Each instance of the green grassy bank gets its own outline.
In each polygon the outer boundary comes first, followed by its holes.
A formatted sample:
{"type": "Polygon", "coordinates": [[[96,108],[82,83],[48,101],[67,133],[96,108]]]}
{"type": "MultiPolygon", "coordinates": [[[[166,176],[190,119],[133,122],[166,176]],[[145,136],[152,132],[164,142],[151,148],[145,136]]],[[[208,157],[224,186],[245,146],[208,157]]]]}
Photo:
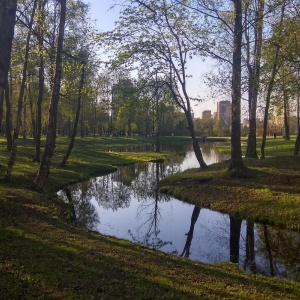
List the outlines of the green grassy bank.
{"type": "MultiPolygon", "coordinates": [[[[295,230],[300,232],[300,157],[292,155],[295,140],[269,139],[267,143],[266,152],[267,158],[263,160],[251,159],[244,159],[245,166],[249,169],[241,175],[236,176],[228,171],[229,162],[224,162],[212,165],[207,169],[191,169],[184,172],[173,175],[161,181],[160,186],[161,191],[191,203],[218,211],[228,213],[233,216],[259,222],[276,225],[280,227],[295,230]]],[[[224,152],[231,150],[227,147],[219,149],[224,152]]]]}
{"type": "MultiPolygon", "coordinates": [[[[56,191],[64,185],[83,180],[95,174],[101,174],[114,170],[116,166],[129,164],[135,161],[148,161],[163,158],[164,154],[123,152],[108,151],[125,145],[129,147],[149,140],[141,139],[110,138],[106,139],[95,138],[78,139],[72,156],[66,168],[60,168],[59,164],[67,146],[67,138],[59,138],[47,188],[43,194],[36,193],[30,189],[30,184],[37,171],[38,165],[32,162],[30,157],[33,150],[31,140],[20,140],[18,155],[11,182],[7,184],[0,179],[0,299],[300,299],[300,284],[286,280],[282,280],[255,275],[248,275],[231,264],[206,265],[152,251],[125,241],[104,236],[75,226],[71,224],[67,204],[60,203],[54,196],[56,191]]],[[[185,185],[185,180],[189,181],[188,185],[196,192],[197,186],[204,187],[201,178],[227,180],[225,165],[213,166],[209,176],[198,170],[190,171],[172,179],[185,185]]],[[[293,187],[297,177],[296,158],[291,157],[286,160],[280,170],[284,170],[291,176],[289,182],[293,187]],[[294,173],[290,175],[288,160],[295,169],[294,173]]],[[[263,172],[273,168],[273,172],[278,175],[278,182],[282,172],[273,167],[261,167],[253,161],[248,167],[253,169],[251,180],[259,181],[254,173],[263,172]]],[[[0,143],[0,171],[4,173],[9,155],[5,149],[4,140],[0,143]]],[[[164,183],[164,188],[171,192],[177,191],[179,196],[187,199],[183,191],[179,193],[172,182],[167,179],[164,183]]],[[[285,209],[295,205],[296,200],[288,198],[279,201],[285,209]]],[[[265,189],[273,189],[273,183],[270,179],[265,183],[265,189]]],[[[239,181],[233,177],[233,182],[241,182],[247,185],[249,181],[239,181]]],[[[227,199],[228,210],[233,205],[231,200],[227,199]]],[[[265,218],[269,217],[269,211],[264,211],[265,218]]],[[[187,200],[196,202],[196,197],[187,200]]],[[[278,188],[277,193],[284,193],[278,188]]],[[[288,188],[283,183],[281,187],[288,188]]],[[[264,173],[258,173],[263,177],[264,173]]]]}

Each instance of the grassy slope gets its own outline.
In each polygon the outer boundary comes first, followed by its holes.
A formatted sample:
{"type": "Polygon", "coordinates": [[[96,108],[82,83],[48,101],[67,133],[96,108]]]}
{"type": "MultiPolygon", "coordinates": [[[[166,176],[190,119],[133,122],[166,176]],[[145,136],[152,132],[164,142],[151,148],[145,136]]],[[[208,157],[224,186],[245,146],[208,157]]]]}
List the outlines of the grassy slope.
{"type": "MultiPolygon", "coordinates": [[[[212,165],[207,170],[199,169],[191,169],[181,173],[173,175],[161,181],[160,186],[161,191],[175,196],[186,201],[215,210],[228,213],[234,216],[255,221],[263,222],[294,230],[300,231],[300,156],[289,155],[293,152],[294,141],[279,140],[273,140],[269,139],[266,151],[268,158],[264,160],[246,159],[244,161],[249,170],[242,176],[236,177],[227,171],[229,163],[225,162],[212,165]]],[[[228,150],[228,148],[224,148],[223,151],[228,150]]]]}
{"type": "MultiPolygon", "coordinates": [[[[206,265],[152,251],[125,241],[99,235],[70,225],[67,206],[58,202],[51,194],[64,184],[82,180],[92,174],[99,174],[114,169],[116,165],[128,164],[138,160],[150,160],[160,157],[155,154],[151,155],[130,153],[128,158],[113,152],[105,153],[101,151],[111,148],[111,144],[134,144],[139,141],[132,139],[113,139],[103,140],[88,139],[77,141],[74,153],[67,168],[59,169],[58,164],[66,147],[66,139],[59,139],[57,145],[57,154],[54,159],[47,194],[41,194],[31,191],[28,187],[37,170],[37,165],[33,164],[29,157],[32,151],[31,141],[20,141],[19,154],[11,184],[0,183],[0,299],[161,299],[300,299],[300,284],[288,281],[247,274],[230,264],[218,265],[206,265]]],[[[0,150],[1,162],[0,169],[4,172],[8,154],[2,146],[0,150]]]]}

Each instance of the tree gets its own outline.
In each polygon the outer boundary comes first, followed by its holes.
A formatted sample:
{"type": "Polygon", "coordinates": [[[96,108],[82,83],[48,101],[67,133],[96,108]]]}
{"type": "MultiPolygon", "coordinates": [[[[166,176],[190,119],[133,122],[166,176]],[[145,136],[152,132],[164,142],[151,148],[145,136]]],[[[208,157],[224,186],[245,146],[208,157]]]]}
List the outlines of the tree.
{"type": "MultiPolygon", "coordinates": [[[[246,35],[247,47],[247,64],[249,75],[249,100],[249,131],[247,144],[246,157],[258,158],[256,147],[256,116],[258,96],[259,90],[261,62],[261,56],[263,40],[262,38],[263,30],[263,26],[264,10],[265,0],[258,0],[257,6],[255,9],[255,14],[253,30],[254,30],[254,39],[253,60],[253,64],[251,64],[250,59],[250,41],[249,34],[247,34],[248,30],[245,30],[246,35]]],[[[248,15],[247,9],[245,9],[245,14],[246,20],[248,15]]],[[[246,4],[247,8],[250,2],[247,1],[246,4]]]]}
{"type": "Polygon", "coordinates": [[[115,54],[114,66],[125,65],[129,67],[135,66],[140,67],[139,73],[150,72],[152,79],[156,73],[165,78],[165,83],[169,88],[173,98],[177,105],[185,114],[193,145],[196,156],[201,167],[207,167],[202,155],[195,133],[192,115],[191,104],[192,99],[189,95],[187,84],[189,75],[187,72],[188,61],[190,61],[194,55],[206,55],[205,49],[209,48],[207,41],[208,32],[204,27],[200,27],[199,18],[183,5],[174,5],[165,0],[155,1],[146,0],[144,1],[135,0],[122,11],[122,17],[113,33],[109,33],[104,36],[103,42],[110,50],[113,46],[115,50],[115,54]]]}
{"type": "Polygon", "coordinates": [[[50,172],[50,168],[51,160],[55,146],[56,132],[57,110],[60,93],[60,89],[62,70],[62,60],[63,46],[65,26],[66,8],[66,0],[60,0],[60,18],[58,35],[57,42],[55,72],[53,83],[50,106],[48,124],[45,149],[43,155],[40,165],[39,171],[32,184],[33,188],[40,191],[42,190],[45,182],[48,177],[50,172]]]}
{"type": "Polygon", "coordinates": [[[10,151],[11,151],[12,147],[12,143],[11,124],[11,109],[10,96],[9,83],[7,82],[5,89],[5,94],[6,112],[6,121],[5,119],[6,127],[6,132],[7,146],[7,150],[10,151]]]}
{"type": "Polygon", "coordinates": [[[242,159],[241,142],[241,78],[242,38],[243,31],[242,16],[242,0],[232,0],[234,7],[234,38],[233,47],[232,70],[232,121],[231,144],[231,161],[230,165],[229,170],[234,171],[240,171],[246,168],[245,167],[242,159]]]}
{"type": "Polygon", "coordinates": [[[229,168],[230,171],[237,172],[244,170],[245,168],[242,158],[241,143],[241,112],[242,64],[242,39],[244,27],[243,26],[243,0],[233,0],[230,2],[221,2],[197,0],[189,2],[176,0],[178,2],[196,11],[201,15],[204,15],[206,19],[217,28],[215,35],[219,35],[220,38],[215,40],[216,43],[219,42],[217,46],[209,48],[207,51],[212,57],[224,62],[231,64],[232,69],[231,80],[232,115],[231,132],[231,160],[229,168]],[[232,61],[228,60],[222,52],[228,53],[229,47],[232,54],[232,61]],[[233,10],[230,4],[231,2],[233,5],[233,10]]]}
{"type": "Polygon", "coordinates": [[[17,4],[17,0],[0,0],[0,33],[1,31],[0,38],[0,102],[3,103],[4,95],[5,95],[6,102],[9,101],[8,86],[8,76],[10,63],[11,59],[11,55],[12,43],[14,35],[15,20],[16,14],[17,4]]]}
{"type": "Polygon", "coordinates": [[[37,32],[38,38],[39,60],[39,69],[38,78],[39,76],[38,91],[37,107],[36,118],[36,127],[34,131],[35,145],[35,151],[34,155],[33,160],[40,163],[40,149],[42,125],[42,103],[44,98],[45,82],[45,73],[44,50],[44,36],[45,30],[43,25],[45,13],[45,1],[39,0],[38,3],[38,9],[37,32]]]}
{"type": "MultiPolygon", "coordinates": [[[[138,105],[137,101],[136,88],[133,80],[129,78],[124,77],[120,77],[117,83],[113,85],[112,90],[112,116],[115,122],[115,128],[116,132],[123,133],[129,136],[131,136],[133,132],[131,124],[134,122],[134,118],[136,114],[138,105]]],[[[113,132],[110,133],[113,134],[113,132]]]]}
{"type": "MultiPolygon", "coordinates": [[[[164,119],[166,114],[169,108],[171,114],[174,113],[175,105],[170,91],[168,87],[165,83],[164,77],[158,77],[158,73],[155,73],[153,78],[139,78],[138,85],[138,93],[143,96],[143,105],[141,108],[143,111],[145,104],[148,109],[146,115],[149,123],[152,123],[152,132],[156,137],[156,151],[159,152],[160,150],[160,136],[162,135],[164,124],[164,119]]],[[[147,135],[151,132],[149,127],[147,129],[147,135]]]]}
{"type": "Polygon", "coordinates": [[[285,12],[286,5],[286,1],[284,0],[281,7],[280,20],[278,24],[274,26],[275,30],[280,35],[274,33],[274,34],[269,40],[265,52],[265,62],[264,69],[270,75],[266,77],[266,95],[264,113],[264,117],[263,132],[261,148],[261,154],[260,158],[265,160],[265,151],[266,139],[268,127],[268,122],[269,112],[271,101],[271,96],[274,88],[276,76],[281,64],[279,60],[280,48],[281,47],[278,38],[281,39],[282,35],[282,25],[285,12]]]}
{"type": "Polygon", "coordinates": [[[11,177],[12,170],[14,165],[17,153],[17,143],[22,120],[22,115],[24,96],[27,77],[27,69],[29,57],[29,53],[31,36],[31,32],[35,14],[37,4],[37,0],[35,0],[33,4],[32,12],[28,26],[29,27],[27,36],[26,43],[24,58],[24,62],[22,74],[22,78],[20,87],[20,91],[18,101],[18,105],[14,132],[13,133],[12,145],[11,150],[11,154],[5,175],[5,181],[9,181],[11,177]]]}
{"type": "Polygon", "coordinates": [[[85,66],[84,62],[83,64],[82,62],[82,66],[80,84],[78,94],[77,103],[76,118],[75,116],[74,126],[70,142],[66,153],[60,165],[62,167],[64,167],[70,155],[73,148],[74,143],[78,125],[80,111],[81,105],[82,92],[84,84],[85,66]]]}
{"type": "Polygon", "coordinates": [[[5,86],[8,79],[8,74],[11,56],[11,52],[12,42],[14,34],[15,18],[16,14],[17,2],[16,0],[0,0],[0,28],[1,32],[0,39],[0,63],[1,61],[0,68],[0,95],[2,96],[4,92],[5,86]]]}

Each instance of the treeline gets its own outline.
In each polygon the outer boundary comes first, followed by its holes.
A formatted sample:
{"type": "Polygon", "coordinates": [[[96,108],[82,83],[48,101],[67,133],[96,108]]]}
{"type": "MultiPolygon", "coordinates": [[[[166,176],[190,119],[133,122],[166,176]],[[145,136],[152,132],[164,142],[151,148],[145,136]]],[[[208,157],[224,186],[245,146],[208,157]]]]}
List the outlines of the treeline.
{"type": "Polygon", "coordinates": [[[299,155],[299,73],[299,0],[257,1],[235,0],[231,1],[173,0],[137,0],[124,2],[114,30],[99,34],[89,16],[90,7],[86,2],[79,0],[0,0],[0,132],[7,138],[7,148],[11,153],[5,177],[9,181],[17,155],[17,142],[20,137],[32,136],[35,143],[34,161],[40,162],[40,168],[32,187],[42,189],[43,183],[49,175],[51,160],[55,147],[56,134],[69,135],[70,145],[61,165],[65,165],[72,149],[76,135],[110,136],[117,135],[164,135],[189,133],[192,137],[194,149],[201,167],[206,167],[196,136],[212,134],[230,134],[232,146],[231,169],[243,169],[240,139],[242,134],[241,123],[243,117],[249,119],[248,140],[246,156],[258,158],[256,135],[258,115],[263,115],[262,143],[260,155],[263,159],[267,133],[283,124],[284,135],[290,139],[290,122],[297,120],[298,134],[294,152],[299,155]],[[192,101],[201,101],[191,97],[188,83],[190,75],[189,68],[195,57],[202,59],[209,58],[215,61],[217,67],[213,73],[207,74],[206,81],[211,91],[218,97],[223,93],[231,92],[232,112],[232,126],[226,133],[221,124],[193,120],[192,101]],[[241,105],[243,97],[248,101],[247,116],[241,116],[241,105]],[[46,135],[46,148],[41,151],[41,138],[46,135]]]}

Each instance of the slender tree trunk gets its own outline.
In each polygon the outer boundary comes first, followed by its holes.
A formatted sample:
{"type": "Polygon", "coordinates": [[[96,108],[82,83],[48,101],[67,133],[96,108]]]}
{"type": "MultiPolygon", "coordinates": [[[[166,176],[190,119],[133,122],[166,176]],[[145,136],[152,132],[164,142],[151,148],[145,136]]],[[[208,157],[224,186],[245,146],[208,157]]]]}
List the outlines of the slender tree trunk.
{"type": "MultiPolygon", "coordinates": [[[[81,109],[82,110],[81,115],[80,130],[80,136],[83,137],[85,136],[84,131],[84,109],[82,104],[81,109]]],[[[111,130],[111,134],[112,136],[112,132],[111,130]]]]}
{"type": "Polygon", "coordinates": [[[203,158],[203,157],[198,140],[197,140],[195,132],[194,127],[192,116],[190,111],[189,110],[185,110],[185,113],[189,129],[192,140],[193,145],[193,149],[196,157],[199,163],[201,168],[206,168],[208,167],[203,158]]]}
{"type": "Polygon", "coordinates": [[[284,104],[283,102],[284,114],[284,118],[285,132],[285,136],[287,140],[290,140],[290,134],[289,117],[289,106],[287,93],[285,83],[285,75],[283,75],[283,98],[284,104]]]}
{"type": "MultiPolygon", "coordinates": [[[[264,121],[263,134],[261,146],[260,150],[260,157],[261,159],[265,159],[265,151],[267,135],[268,125],[269,114],[269,110],[271,98],[271,96],[273,89],[275,81],[275,77],[279,67],[278,57],[279,57],[280,46],[277,42],[277,44],[275,47],[275,58],[274,56],[272,71],[270,81],[268,87],[266,100],[266,104],[264,116],[264,121]]],[[[286,3],[285,0],[284,0],[282,4],[281,10],[280,23],[280,31],[282,31],[282,26],[286,3]]]]}
{"type": "Polygon", "coordinates": [[[300,141],[300,117],[299,113],[300,109],[300,96],[299,85],[298,87],[297,104],[297,125],[298,129],[297,132],[297,137],[295,143],[294,151],[294,155],[299,155],[300,141]]]}
{"type": "MultiPolygon", "coordinates": [[[[261,159],[265,159],[265,149],[267,132],[268,124],[269,106],[270,108],[271,93],[272,93],[275,81],[275,77],[278,70],[279,65],[278,60],[280,49],[280,45],[278,44],[276,45],[275,56],[273,62],[273,64],[271,76],[267,91],[266,102],[265,110],[264,115],[263,134],[261,148],[261,159]]],[[[282,30],[282,26],[285,9],[285,2],[284,0],[282,6],[281,10],[280,27],[282,30]]]]}
{"type": "Polygon", "coordinates": [[[4,91],[7,85],[9,68],[11,59],[11,50],[14,33],[15,21],[17,4],[17,0],[0,0],[0,59],[0,95],[4,95],[4,91]]]}
{"type": "Polygon", "coordinates": [[[37,2],[37,0],[35,0],[33,6],[27,37],[24,58],[24,62],[22,74],[22,79],[20,88],[20,92],[18,100],[18,104],[16,121],[16,125],[14,129],[13,136],[12,144],[11,153],[6,172],[4,177],[5,181],[10,181],[14,163],[15,163],[17,152],[17,144],[22,121],[22,114],[24,97],[26,85],[27,75],[27,70],[29,55],[30,44],[31,36],[31,32],[34,19],[37,2]]]}
{"type": "Polygon", "coordinates": [[[285,132],[285,138],[288,140],[290,140],[290,130],[289,119],[289,115],[288,106],[289,108],[288,101],[288,100],[285,96],[284,103],[284,116],[285,132]]]}
{"type": "Polygon", "coordinates": [[[252,80],[252,87],[251,85],[252,92],[251,99],[249,99],[249,103],[251,101],[250,109],[249,114],[250,114],[249,127],[249,131],[248,140],[247,144],[246,157],[254,158],[258,158],[256,147],[257,146],[256,137],[256,116],[258,96],[259,91],[260,75],[261,64],[262,40],[263,27],[264,5],[264,0],[260,0],[258,6],[257,17],[255,27],[255,34],[256,40],[255,42],[254,72],[252,80]]]}
{"type": "Polygon", "coordinates": [[[243,28],[242,21],[242,0],[233,0],[235,9],[234,36],[233,58],[232,81],[232,120],[231,143],[231,162],[228,170],[235,171],[239,171],[245,169],[245,167],[242,159],[241,142],[241,60],[242,38],[242,32],[243,28]]]}
{"type": "Polygon", "coordinates": [[[6,112],[6,131],[7,149],[9,151],[11,151],[12,147],[12,139],[11,126],[12,128],[11,119],[11,107],[9,85],[8,81],[7,81],[5,90],[5,94],[6,112]]]}
{"type": "Polygon", "coordinates": [[[39,0],[38,11],[39,11],[38,28],[39,37],[38,41],[39,45],[39,88],[37,104],[36,126],[35,141],[35,151],[33,159],[33,161],[40,162],[40,154],[41,150],[40,149],[41,145],[42,117],[42,104],[44,96],[44,65],[43,46],[44,28],[43,30],[44,8],[43,0],[39,0]]]}
{"type": "Polygon", "coordinates": [[[5,89],[2,89],[0,96],[0,135],[2,132],[2,127],[3,111],[4,95],[4,93],[5,89]]]}
{"type": "Polygon", "coordinates": [[[269,84],[268,85],[267,91],[265,108],[264,115],[263,128],[263,132],[261,148],[261,154],[260,158],[265,160],[265,150],[266,140],[268,125],[268,119],[270,103],[271,98],[271,94],[273,90],[275,79],[276,74],[278,67],[278,62],[279,50],[280,50],[279,46],[276,46],[276,50],[275,57],[273,65],[272,72],[269,84]]]}
{"type": "Polygon", "coordinates": [[[34,113],[32,97],[31,89],[31,85],[30,84],[28,89],[29,93],[29,106],[30,112],[31,128],[31,132],[32,132],[31,136],[33,136],[35,141],[36,139],[36,126],[34,113]]]}
{"type": "Polygon", "coordinates": [[[26,139],[27,137],[27,122],[26,124],[27,116],[27,108],[26,104],[27,98],[25,94],[24,98],[23,113],[23,125],[22,123],[23,131],[23,139],[26,139]]]}
{"type": "Polygon", "coordinates": [[[39,171],[37,175],[32,184],[33,188],[40,191],[43,189],[45,182],[49,176],[50,170],[51,159],[54,151],[56,135],[57,111],[60,93],[61,80],[62,68],[62,58],[64,35],[65,24],[66,10],[66,0],[61,0],[60,3],[61,6],[60,17],[57,45],[56,62],[55,73],[51,98],[48,124],[45,149],[43,155],[40,165],[39,171]]]}
{"type": "MultiPolygon", "coordinates": [[[[156,99],[156,152],[160,152],[160,125],[159,108],[159,98],[158,100],[159,96],[157,92],[156,99]]],[[[157,79],[156,77],[156,81],[157,83],[157,79]]],[[[156,75],[157,77],[157,74],[156,75]]]]}
{"type": "Polygon", "coordinates": [[[94,118],[93,131],[93,135],[94,139],[96,137],[96,133],[97,119],[97,107],[95,104],[94,109],[94,118]]]}
{"type": "Polygon", "coordinates": [[[64,167],[72,151],[76,135],[79,121],[79,119],[81,104],[82,92],[84,84],[84,77],[85,67],[83,63],[82,67],[80,84],[78,94],[77,106],[75,119],[74,123],[73,130],[69,146],[65,155],[60,165],[62,167],[64,167]]]}

